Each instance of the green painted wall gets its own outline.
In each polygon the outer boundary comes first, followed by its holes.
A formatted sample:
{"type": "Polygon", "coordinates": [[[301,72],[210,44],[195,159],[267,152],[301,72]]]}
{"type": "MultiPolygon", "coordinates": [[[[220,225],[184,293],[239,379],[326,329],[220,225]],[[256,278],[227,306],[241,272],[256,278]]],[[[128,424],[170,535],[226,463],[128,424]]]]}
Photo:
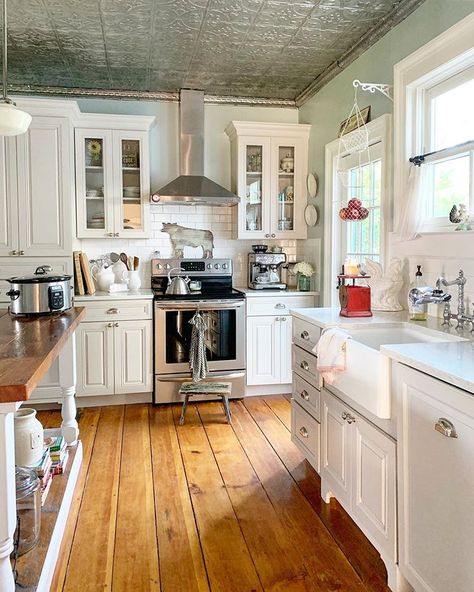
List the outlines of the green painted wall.
{"type": "MultiPolygon", "coordinates": [[[[393,83],[393,66],[408,55],[469,14],[474,11],[474,0],[427,0],[417,10],[369,49],[304,105],[299,109],[299,122],[313,124],[310,141],[309,166],[310,170],[318,174],[320,181],[320,190],[315,202],[320,211],[320,221],[314,229],[310,229],[310,236],[323,238],[324,164],[324,151],[325,145],[337,138],[340,122],[346,118],[352,106],[354,94],[352,80],[358,79],[364,82],[393,83]]],[[[359,91],[359,104],[361,108],[371,104],[371,119],[392,111],[392,102],[379,93],[375,95],[365,92],[359,91]]]]}

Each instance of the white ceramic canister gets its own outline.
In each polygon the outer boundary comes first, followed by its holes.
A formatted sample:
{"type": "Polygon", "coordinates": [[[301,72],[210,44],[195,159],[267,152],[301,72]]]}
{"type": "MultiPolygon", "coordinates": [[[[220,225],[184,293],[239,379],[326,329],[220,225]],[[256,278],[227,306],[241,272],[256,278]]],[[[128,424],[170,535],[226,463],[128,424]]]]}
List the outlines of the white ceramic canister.
{"type": "Polygon", "coordinates": [[[129,290],[133,292],[137,292],[140,289],[141,285],[141,281],[139,276],[139,272],[136,270],[132,271],[129,271],[125,274],[128,280],[128,284],[129,290]]]}
{"type": "Polygon", "coordinates": [[[14,415],[15,456],[15,464],[18,466],[31,467],[36,465],[40,460],[44,451],[44,437],[43,426],[36,417],[36,410],[32,408],[20,408],[14,415]]]}

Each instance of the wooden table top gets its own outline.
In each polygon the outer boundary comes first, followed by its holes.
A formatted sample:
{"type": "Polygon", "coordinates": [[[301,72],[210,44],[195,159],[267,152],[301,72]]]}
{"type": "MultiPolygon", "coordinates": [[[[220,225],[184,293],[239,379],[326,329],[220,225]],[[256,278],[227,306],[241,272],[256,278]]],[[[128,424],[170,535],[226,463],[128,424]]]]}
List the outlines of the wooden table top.
{"type": "Polygon", "coordinates": [[[59,315],[49,315],[34,317],[16,317],[11,315],[5,310],[0,310],[0,403],[19,401],[24,401],[28,399],[50,367],[71,335],[85,315],[85,307],[75,307],[59,315]]]}

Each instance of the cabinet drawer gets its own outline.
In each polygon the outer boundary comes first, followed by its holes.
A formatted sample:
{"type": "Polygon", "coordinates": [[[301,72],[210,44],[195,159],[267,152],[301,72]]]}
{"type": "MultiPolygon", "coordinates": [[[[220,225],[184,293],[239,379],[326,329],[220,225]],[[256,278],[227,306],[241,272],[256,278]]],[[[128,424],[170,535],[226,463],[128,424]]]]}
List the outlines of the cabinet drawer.
{"type": "Polygon", "coordinates": [[[311,354],[297,346],[293,344],[292,351],[292,361],[293,371],[303,378],[316,388],[321,388],[321,378],[319,373],[317,370],[317,359],[315,355],[311,354]]]}
{"type": "Polygon", "coordinates": [[[88,302],[76,299],[77,304],[86,307],[87,314],[85,320],[86,322],[103,320],[110,321],[127,320],[152,319],[152,306],[153,304],[151,300],[115,300],[88,302]]]}
{"type": "Polygon", "coordinates": [[[294,399],[312,415],[315,419],[320,420],[320,391],[305,380],[295,373],[293,373],[293,395],[294,399]]]}
{"type": "Polygon", "coordinates": [[[293,322],[293,343],[308,351],[312,351],[319,340],[321,333],[321,328],[300,319],[294,317],[293,322]]]}
{"type": "Polygon", "coordinates": [[[256,297],[247,297],[247,316],[257,316],[268,315],[272,316],[277,315],[285,315],[289,314],[290,309],[297,308],[306,308],[314,306],[314,296],[287,296],[283,294],[282,296],[256,297]]]}
{"type": "Polygon", "coordinates": [[[320,424],[304,409],[293,399],[291,406],[292,417],[291,426],[292,428],[291,433],[292,441],[297,445],[316,470],[319,472],[320,444],[320,424]]]}

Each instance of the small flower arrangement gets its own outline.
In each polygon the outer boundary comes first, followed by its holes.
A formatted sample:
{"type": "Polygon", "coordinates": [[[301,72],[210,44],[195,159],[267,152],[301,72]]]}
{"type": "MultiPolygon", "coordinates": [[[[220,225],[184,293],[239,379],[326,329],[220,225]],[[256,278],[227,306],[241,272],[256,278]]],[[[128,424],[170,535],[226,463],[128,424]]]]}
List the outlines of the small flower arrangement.
{"type": "Polygon", "coordinates": [[[92,139],[87,142],[87,148],[91,162],[91,163],[95,165],[101,162],[101,158],[102,146],[100,141],[92,139]]]}
{"type": "Polygon", "coordinates": [[[310,291],[311,287],[311,276],[314,275],[315,271],[314,267],[310,263],[306,262],[299,262],[294,266],[293,270],[297,275],[297,284],[298,290],[303,291],[310,291]]]}
{"type": "Polygon", "coordinates": [[[304,276],[310,277],[315,274],[315,270],[314,268],[310,263],[306,262],[299,262],[293,267],[294,272],[300,274],[304,276]]]}

